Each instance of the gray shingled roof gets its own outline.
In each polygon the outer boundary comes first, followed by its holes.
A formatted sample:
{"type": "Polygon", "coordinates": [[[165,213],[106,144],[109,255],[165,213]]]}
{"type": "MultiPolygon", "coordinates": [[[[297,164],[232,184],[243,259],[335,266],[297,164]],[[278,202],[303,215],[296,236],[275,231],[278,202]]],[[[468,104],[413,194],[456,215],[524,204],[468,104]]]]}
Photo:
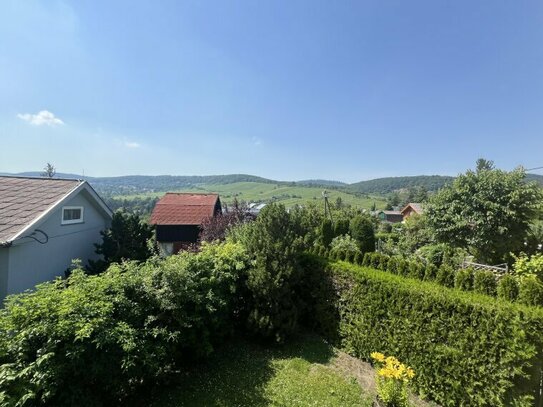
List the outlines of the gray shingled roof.
{"type": "Polygon", "coordinates": [[[75,180],[21,177],[0,176],[0,243],[9,241],[18,233],[52,207],[65,196],[85,181],[75,180]]]}

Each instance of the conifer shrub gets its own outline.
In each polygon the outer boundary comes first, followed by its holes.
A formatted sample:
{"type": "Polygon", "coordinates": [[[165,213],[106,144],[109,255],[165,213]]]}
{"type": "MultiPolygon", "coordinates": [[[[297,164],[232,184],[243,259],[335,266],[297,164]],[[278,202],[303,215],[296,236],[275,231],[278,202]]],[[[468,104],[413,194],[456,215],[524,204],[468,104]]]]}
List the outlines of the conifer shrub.
{"type": "Polygon", "coordinates": [[[438,268],[437,266],[431,263],[430,263],[426,265],[424,272],[424,276],[423,280],[427,281],[431,281],[436,279],[438,268]]]}
{"type": "Polygon", "coordinates": [[[363,258],[362,254],[360,252],[356,252],[353,259],[353,263],[358,264],[356,265],[361,265],[363,258]]]}
{"type": "Polygon", "coordinates": [[[397,271],[398,258],[394,256],[391,256],[388,262],[387,267],[387,271],[394,274],[397,274],[398,270],[397,271]]]}
{"type": "Polygon", "coordinates": [[[495,274],[490,271],[482,270],[476,270],[473,274],[473,290],[478,293],[483,294],[494,296],[496,295],[497,285],[495,274]]]}
{"type": "Polygon", "coordinates": [[[348,262],[351,262],[352,264],[354,257],[355,253],[349,252],[345,252],[345,258],[344,260],[348,262]]]}
{"type": "Polygon", "coordinates": [[[452,267],[446,264],[442,264],[439,268],[436,277],[436,282],[446,287],[453,287],[454,285],[454,271],[452,267]]]}
{"type": "MultiPolygon", "coordinates": [[[[319,281],[332,289],[327,297],[319,297],[323,304],[329,307],[325,313],[313,313],[314,318],[336,315],[339,319],[339,326],[329,325],[329,333],[337,328],[338,341],[348,353],[368,361],[372,352],[393,354],[410,365],[417,372],[412,382],[415,390],[444,406],[492,406],[533,405],[539,394],[539,384],[543,350],[543,309],[506,302],[473,292],[446,288],[434,282],[422,282],[368,268],[342,263],[329,264],[319,281]],[[335,304],[334,310],[329,304],[335,304]]],[[[440,269],[441,274],[451,281],[451,270],[440,269]]],[[[324,320],[333,321],[332,317],[324,320]]]]}
{"type": "Polygon", "coordinates": [[[364,253],[363,258],[362,265],[366,267],[370,267],[372,263],[372,257],[373,253],[371,253],[367,252],[369,253],[364,253]]]}
{"type": "Polygon", "coordinates": [[[405,259],[401,258],[399,258],[397,266],[398,274],[403,276],[407,276],[409,272],[409,265],[407,261],[405,259]]]}
{"type": "Polygon", "coordinates": [[[425,270],[423,266],[420,262],[416,260],[413,260],[409,262],[408,269],[409,269],[408,274],[409,277],[418,279],[422,280],[424,276],[424,272],[425,270]]]}
{"type": "Polygon", "coordinates": [[[386,271],[388,267],[389,256],[385,255],[386,254],[379,253],[378,260],[379,261],[378,266],[377,268],[382,271],[386,271]]]}
{"type": "Polygon", "coordinates": [[[454,287],[458,289],[469,291],[469,290],[473,289],[474,270],[471,268],[462,269],[458,270],[455,274],[454,281],[454,287]]]}
{"type": "Polygon", "coordinates": [[[531,275],[521,277],[519,284],[519,290],[518,301],[523,304],[535,306],[543,306],[543,285],[537,276],[531,275]]]}
{"type": "Polygon", "coordinates": [[[512,302],[517,300],[519,293],[519,285],[517,280],[512,275],[508,274],[499,279],[497,288],[497,292],[498,298],[510,301],[512,302]]]}
{"type": "Polygon", "coordinates": [[[379,269],[381,260],[381,254],[377,252],[372,252],[374,253],[370,253],[370,264],[369,266],[374,268],[379,269]]]}

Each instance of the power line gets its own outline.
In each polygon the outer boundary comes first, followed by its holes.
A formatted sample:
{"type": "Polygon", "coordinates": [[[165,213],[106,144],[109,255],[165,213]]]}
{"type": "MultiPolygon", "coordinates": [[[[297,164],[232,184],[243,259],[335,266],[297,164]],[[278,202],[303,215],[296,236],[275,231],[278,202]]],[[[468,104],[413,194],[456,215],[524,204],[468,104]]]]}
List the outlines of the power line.
{"type": "Polygon", "coordinates": [[[539,167],[538,167],[527,169],[526,170],[526,171],[530,171],[534,170],[543,169],[543,166],[539,167]]]}

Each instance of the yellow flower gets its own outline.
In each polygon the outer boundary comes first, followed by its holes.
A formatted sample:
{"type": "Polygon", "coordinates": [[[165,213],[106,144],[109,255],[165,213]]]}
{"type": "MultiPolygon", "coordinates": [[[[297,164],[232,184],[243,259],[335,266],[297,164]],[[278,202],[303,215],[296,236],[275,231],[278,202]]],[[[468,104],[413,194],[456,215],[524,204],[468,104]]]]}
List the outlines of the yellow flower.
{"type": "Polygon", "coordinates": [[[381,363],[385,361],[385,357],[382,353],[378,352],[372,352],[370,356],[375,360],[378,362],[382,362],[381,363]]]}

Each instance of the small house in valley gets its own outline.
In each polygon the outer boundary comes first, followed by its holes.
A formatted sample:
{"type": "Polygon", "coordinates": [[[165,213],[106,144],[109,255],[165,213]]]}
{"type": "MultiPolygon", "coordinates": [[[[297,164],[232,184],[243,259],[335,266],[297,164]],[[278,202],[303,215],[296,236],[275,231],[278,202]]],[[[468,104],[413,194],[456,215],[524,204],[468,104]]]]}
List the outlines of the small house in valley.
{"type": "Polygon", "coordinates": [[[7,295],[34,288],[36,284],[62,276],[70,266],[73,259],[79,259],[85,262],[90,259],[96,260],[99,256],[95,252],[94,243],[99,243],[102,239],[99,232],[110,227],[112,212],[87,182],[82,180],[10,176],[0,176],[0,301],[7,295]]]}
{"type": "Polygon", "coordinates": [[[166,193],[157,203],[152,212],[150,223],[155,226],[156,232],[156,239],[162,252],[167,255],[176,253],[189,245],[197,242],[200,231],[200,225],[206,220],[215,216],[219,216],[222,212],[221,202],[218,194],[174,193],[166,193]]]}
{"type": "Polygon", "coordinates": [[[405,220],[410,216],[414,214],[416,214],[420,215],[424,213],[424,211],[423,207],[421,203],[408,203],[401,211],[402,217],[403,215],[403,220],[405,220]]]}
{"type": "Polygon", "coordinates": [[[403,221],[403,216],[401,212],[400,211],[382,210],[378,212],[377,213],[377,218],[383,222],[392,223],[398,223],[403,221]]]}

